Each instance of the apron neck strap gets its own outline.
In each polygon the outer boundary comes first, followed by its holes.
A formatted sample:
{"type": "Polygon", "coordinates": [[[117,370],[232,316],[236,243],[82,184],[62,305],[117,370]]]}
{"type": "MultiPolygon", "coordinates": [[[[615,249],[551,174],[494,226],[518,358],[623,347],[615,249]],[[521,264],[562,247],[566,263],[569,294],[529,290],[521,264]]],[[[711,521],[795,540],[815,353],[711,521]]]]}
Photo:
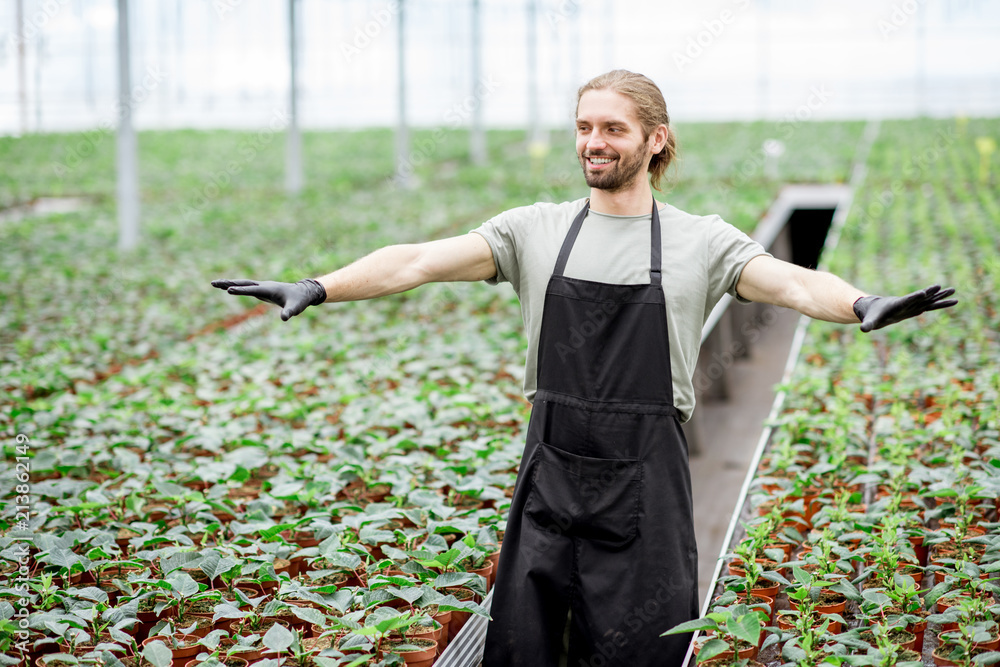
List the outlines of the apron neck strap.
{"type": "MultiPolygon", "coordinates": [[[[652,207],[651,226],[650,285],[660,285],[662,281],[661,264],[661,228],[655,198],[652,207]]],[[[582,227],[583,222],[589,210],[589,198],[583,208],[575,218],[565,238],[559,253],[554,270],[552,275],[563,276],[569,255],[582,227]]]]}

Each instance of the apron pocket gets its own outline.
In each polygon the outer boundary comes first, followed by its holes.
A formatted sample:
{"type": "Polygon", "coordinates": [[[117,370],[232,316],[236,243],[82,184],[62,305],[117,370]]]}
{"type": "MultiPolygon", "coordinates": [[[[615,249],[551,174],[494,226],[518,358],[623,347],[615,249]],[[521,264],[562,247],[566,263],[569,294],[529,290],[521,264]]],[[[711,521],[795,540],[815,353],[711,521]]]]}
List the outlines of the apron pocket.
{"type": "Polygon", "coordinates": [[[605,543],[610,546],[623,547],[636,538],[639,515],[642,479],[642,461],[627,459],[606,459],[581,456],[539,442],[533,458],[532,484],[523,513],[539,529],[550,533],[605,543]]]}

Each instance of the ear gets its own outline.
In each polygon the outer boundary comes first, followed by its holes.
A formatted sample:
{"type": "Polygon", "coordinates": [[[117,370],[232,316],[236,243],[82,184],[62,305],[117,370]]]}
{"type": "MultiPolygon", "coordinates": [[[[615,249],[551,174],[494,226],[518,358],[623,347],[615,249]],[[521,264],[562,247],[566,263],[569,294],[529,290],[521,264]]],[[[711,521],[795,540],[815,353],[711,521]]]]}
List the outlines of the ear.
{"type": "Polygon", "coordinates": [[[669,131],[666,125],[660,123],[649,136],[649,145],[651,150],[651,154],[655,155],[659,153],[663,150],[667,143],[669,131]]]}

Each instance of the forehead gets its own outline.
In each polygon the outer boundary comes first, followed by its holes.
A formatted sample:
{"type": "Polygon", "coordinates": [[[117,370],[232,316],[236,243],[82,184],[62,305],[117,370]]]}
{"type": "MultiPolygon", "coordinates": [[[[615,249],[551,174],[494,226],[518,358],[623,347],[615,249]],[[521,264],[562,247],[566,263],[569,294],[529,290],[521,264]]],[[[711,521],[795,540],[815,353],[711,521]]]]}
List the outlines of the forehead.
{"type": "Polygon", "coordinates": [[[632,100],[620,93],[607,89],[600,90],[589,90],[582,95],[578,103],[576,117],[577,121],[585,121],[591,124],[606,124],[614,121],[627,123],[633,125],[640,125],[632,100]]]}

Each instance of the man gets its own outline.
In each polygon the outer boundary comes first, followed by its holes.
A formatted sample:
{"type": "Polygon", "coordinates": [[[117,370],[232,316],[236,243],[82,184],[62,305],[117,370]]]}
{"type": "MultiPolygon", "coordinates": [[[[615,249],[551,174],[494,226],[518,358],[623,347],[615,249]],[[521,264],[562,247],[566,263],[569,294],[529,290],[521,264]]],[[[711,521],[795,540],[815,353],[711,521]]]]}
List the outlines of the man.
{"type": "Polygon", "coordinates": [[[936,286],[900,298],[870,296],[831,274],[812,271],[773,258],[758,244],[716,216],[696,217],[655,201],[652,192],[674,155],[674,138],[662,93],[650,79],[618,69],[591,80],[579,90],[576,117],[576,150],[590,193],[589,199],[559,204],[537,204],[504,212],[467,235],[422,244],[389,246],[331,274],[293,284],[242,280],[215,280],[214,286],[280,305],[284,320],[322,302],[366,299],[399,292],[433,281],[510,281],[520,298],[529,343],[525,392],[533,407],[501,556],[484,663],[488,667],[557,665],[566,624],[570,629],[569,666],[682,664],[689,636],[659,636],[677,623],[697,616],[696,553],[686,444],[680,425],[694,409],[693,376],[704,320],[722,295],[788,307],[815,318],[840,323],[861,322],[865,332],[956,302],[936,286]]]}

